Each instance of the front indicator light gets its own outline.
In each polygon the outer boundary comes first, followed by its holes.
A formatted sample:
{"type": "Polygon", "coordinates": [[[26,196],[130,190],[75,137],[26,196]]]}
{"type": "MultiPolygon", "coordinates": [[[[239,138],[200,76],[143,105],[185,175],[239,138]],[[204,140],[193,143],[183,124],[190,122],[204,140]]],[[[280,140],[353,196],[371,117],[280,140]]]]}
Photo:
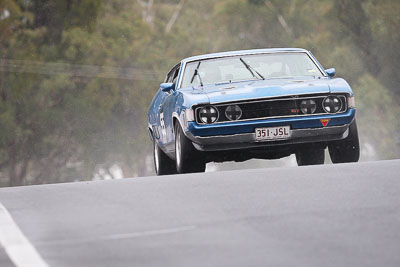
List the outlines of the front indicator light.
{"type": "Polygon", "coordinates": [[[339,112],[342,108],[342,101],[336,96],[329,96],[324,99],[322,104],[323,106],[324,111],[328,113],[335,113],[339,112]]]}
{"type": "Polygon", "coordinates": [[[194,113],[193,109],[189,108],[185,110],[185,116],[187,121],[194,121],[195,117],[194,119],[194,113]]]}
{"type": "Polygon", "coordinates": [[[211,106],[207,106],[202,108],[201,109],[199,112],[199,117],[201,121],[201,122],[209,124],[217,121],[219,116],[218,110],[215,107],[211,106]]]}
{"type": "Polygon", "coordinates": [[[348,98],[347,96],[348,108],[355,108],[355,97],[353,96],[349,96],[348,98]]]}

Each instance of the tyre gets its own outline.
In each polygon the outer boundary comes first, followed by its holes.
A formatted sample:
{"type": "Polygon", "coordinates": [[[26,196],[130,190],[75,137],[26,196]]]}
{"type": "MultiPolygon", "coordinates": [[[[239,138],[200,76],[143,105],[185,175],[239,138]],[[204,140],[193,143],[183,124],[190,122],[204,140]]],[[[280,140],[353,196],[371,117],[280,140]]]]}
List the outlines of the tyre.
{"type": "Polygon", "coordinates": [[[171,159],[160,149],[155,140],[153,142],[153,153],[154,159],[155,171],[157,175],[164,175],[175,174],[177,173],[175,165],[175,161],[171,159]]]}
{"type": "Polygon", "coordinates": [[[355,120],[351,124],[349,128],[349,134],[346,139],[333,142],[328,145],[329,151],[330,156],[333,163],[341,163],[358,162],[360,155],[360,150],[358,134],[357,125],[355,120]]]}
{"type": "Polygon", "coordinates": [[[176,168],[179,173],[189,173],[204,172],[206,167],[206,162],[201,158],[201,153],[194,148],[192,143],[184,134],[178,122],[175,127],[175,142],[176,168]]]}
{"type": "Polygon", "coordinates": [[[301,147],[296,151],[295,156],[296,154],[296,159],[298,166],[315,165],[325,164],[324,163],[325,159],[325,155],[324,148],[316,147],[312,145],[308,146],[305,146],[301,147]]]}

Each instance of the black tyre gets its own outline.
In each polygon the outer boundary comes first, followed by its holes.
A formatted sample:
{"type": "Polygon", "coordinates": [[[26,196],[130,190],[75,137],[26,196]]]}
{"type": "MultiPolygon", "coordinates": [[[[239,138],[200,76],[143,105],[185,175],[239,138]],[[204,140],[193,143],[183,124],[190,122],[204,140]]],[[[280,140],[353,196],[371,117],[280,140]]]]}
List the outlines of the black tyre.
{"type": "Polygon", "coordinates": [[[194,148],[192,143],[184,134],[178,122],[175,127],[175,142],[176,168],[179,173],[187,173],[204,172],[206,167],[205,161],[201,158],[201,153],[194,148]]]}
{"type": "Polygon", "coordinates": [[[176,174],[177,172],[175,165],[175,161],[171,159],[160,149],[155,140],[153,142],[153,153],[154,159],[155,171],[157,175],[163,175],[176,174]]]}
{"type": "Polygon", "coordinates": [[[312,146],[313,145],[308,145],[310,146],[305,146],[301,147],[296,151],[295,156],[296,154],[296,159],[298,166],[315,165],[325,164],[324,163],[325,159],[325,155],[324,148],[312,146]]]}
{"type": "Polygon", "coordinates": [[[328,145],[329,151],[330,156],[333,163],[341,163],[358,162],[360,155],[360,150],[358,134],[357,125],[355,119],[351,125],[350,124],[349,130],[349,134],[346,139],[333,142],[328,145]]]}

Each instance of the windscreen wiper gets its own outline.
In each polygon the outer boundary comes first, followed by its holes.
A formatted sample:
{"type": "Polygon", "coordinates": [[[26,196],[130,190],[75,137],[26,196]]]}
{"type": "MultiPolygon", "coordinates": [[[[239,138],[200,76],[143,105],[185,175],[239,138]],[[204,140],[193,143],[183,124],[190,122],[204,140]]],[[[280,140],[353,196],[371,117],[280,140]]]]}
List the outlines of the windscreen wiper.
{"type": "Polygon", "coordinates": [[[254,72],[258,74],[257,75],[262,79],[265,80],[265,79],[257,70],[252,67],[241,58],[240,59],[240,60],[245,66],[247,68],[254,78],[257,78],[255,74],[254,73],[254,72]]]}
{"type": "Polygon", "coordinates": [[[203,83],[200,75],[198,71],[199,67],[201,63],[201,62],[200,60],[197,66],[191,79],[191,83],[193,83],[195,76],[198,76],[200,83],[200,84],[203,88],[203,83]]]}

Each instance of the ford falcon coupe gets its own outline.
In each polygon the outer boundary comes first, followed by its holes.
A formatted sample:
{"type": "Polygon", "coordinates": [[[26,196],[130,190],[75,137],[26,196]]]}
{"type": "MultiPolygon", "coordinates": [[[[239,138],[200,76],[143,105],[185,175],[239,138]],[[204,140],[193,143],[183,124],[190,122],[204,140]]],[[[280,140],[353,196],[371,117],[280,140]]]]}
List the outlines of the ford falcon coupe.
{"type": "Polygon", "coordinates": [[[355,117],[356,110],[353,91],[345,79],[335,78],[335,68],[325,69],[308,50],[294,48],[262,49],[216,53],[191,57],[182,60],[169,71],[151,103],[148,113],[148,131],[153,145],[155,168],[157,175],[180,173],[204,172],[207,162],[244,161],[254,158],[259,159],[276,159],[289,156],[294,153],[299,166],[308,165],[323,164],[325,159],[325,148],[329,148],[329,154],[333,163],[357,162],[360,154],[359,142],[355,117]]]}

